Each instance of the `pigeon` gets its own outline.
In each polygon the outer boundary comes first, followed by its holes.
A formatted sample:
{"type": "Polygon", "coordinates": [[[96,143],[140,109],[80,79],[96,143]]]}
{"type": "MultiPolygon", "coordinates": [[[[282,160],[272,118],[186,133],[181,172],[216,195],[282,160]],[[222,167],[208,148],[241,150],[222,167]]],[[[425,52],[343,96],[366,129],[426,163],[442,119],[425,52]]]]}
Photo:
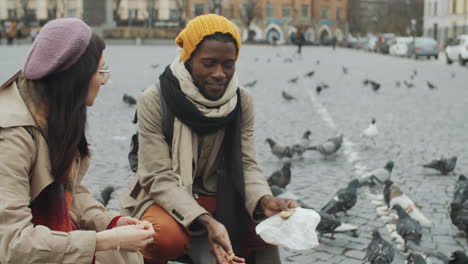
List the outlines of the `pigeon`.
{"type": "Polygon", "coordinates": [[[320,84],[324,90],[325,89],[326,89],[330,87],[329,85],[322,81],[320,84]]]}
{"type": "Polygon", "coordinates": [[[151,68],[156,69],[159,67],[159,64],[153,64],[152,63],[151,68]]]}
{"type": "Polygon", "coordinates": [[[374,140],[378,134],[378,129],[376,125],[376,119],[372,117],[370,125],[361,133],[361,137],[364,137],[369,139],[374,143],[372,144],[376,145],[375,140],[374,140]]]}
{"type": "Polygon", "coordinates": [[[344,66],[342,66],[342,70],[343,74],[346,74],[344,75],[348,74],[348,68],[344,66]]]}
{"type": "Polygon", "coordinates": [[[320,65],[320,60],[316,60],[316,65],[320,65]]]}
{"type": "Polygon", "coordinates": [[[405,243],[404,246],[406,253],[407,249],[407,242],[412,241],[419,245],[422,237],[422,228],[419,222],[410,217],[408,213],[400,205],[396,204],[392,207],[398,212],[397,232],[403,239],[405,243]]]}
{"type": "Polygon", "coordinates": [[[394,248],[390,243],[382,238],[378,230],[374,230],[372,233],[372,239],[367,248],[367,252],[365,258],[372,264],[388,264],[392,263],[395,256],[394,248]]]}
{"type": "Polygon", "coordinates": [[[363,82],[363,85],[366,86],[370,84],[370,80],[369,79],[365,79],[363,82]]]}
{"type": "Polygon", "coordinates": [[[139,144],[138,137],[138,133],[135,133],[132,137],[131,142],[130,151],[128,155],[129,164],[132,171],[135,172],[137,171],[138,167],[138,152],[139,144]]]}
{"type": "Polygon", "coordinates": [[[296,78],[292,78],[288,80],[288,83],[297,84],[297,83],[299,79],[299,77],[294,77],[296,78]]]}
{"type": "Polygon", "coordinates": [[[383,185],[386,180],[390,179],[391,173],[394,166],[394,162],[390,160],[386,163],[385,167],[376,169],[368,173],[364,174],[360,180],[360,184],[361,186],[368,185],[372,185],[370,186],[377,185],[383,185]]]}
{"type": "Polygon", "coordinates": [[[416,76],[418,75],[418,71],[416,69],[413,71],[413,75],[416,76]]]}
{"type": "Polygon", "coordinates": [[[407,88],[413,88],[414,86],[414,84],[412,83],[410,83],[405,80],[404,83],[407,88]]]}
{"type": "Polygon", "coordinates": [[[310,130],[306,130],[303,134],[303,135],[299,143],[299,145],[305,148],[308,148],[310,145],[310,140],[309,138],[311,134],[311,131],[310,130]]]}
{"type": "Polygon", "coordinates": [[[315,72],[313,71],[311,71],[307,73],[303,76],[306,77],[310,78],[313,77],[313,76],[315,72]]]}
{"type": "Polygon", "coordinates": [[[289,146],[283,146],[276,143],[273,139],[269,138],[267,138],[266,141],[269,145],[272,153],[281,160],[282,159],[286,157],[288,158],[292,158],[293,154],[289,146]]]}
{"type": "Polygon", "coordinates": [[[434,84],[428,81],[427,80],[427,84],[430,89],[433,90],[437,88],[434,84]]]}
{"type": "Polygon", "coordinates": [[[257,56],[255,59],[255,62],[258,62],[259,60],[259,58],[257,56]]]}
{"type": "Polygon", "coordinates": [[[285,91],[282,91],[282,97],[287,101],[295,100],[296,98],[285,91]]]}
{"type": "Polygon", "coordinates": [[[415,76],[413,75],[411,75],[410,78],[412,80],[414,80],[415,76]]]}
{"type": "Polygon", "coordinates": [[[370,81],[371,86],[374,92],[376,92],[380,89],[381,85],[381,84],[374,81],[370,81]]]}
{"type": "Polygon", "coordinates": [[[331,138],[318,145],[309,147],[308,149],[317,151],[326,157],[328,157],[334,154],[341,148],[343,141],[343,133],[338,136],[333,138],[331,138]]]}
{"type": "Polygon", "coordinates": [[[431,162],[421,165],[425,168],[430,168],[439,171],[442,175],[446,175],[454,170],[456,166],[457,160],[457,158],[458,157],[454,156],[449,159],[442,157],[438,160],[432,160],[431,162]]]}
{"type": "Polygon", "coordinates": [[[335,217],[337,212],[344,212],[345,215],[347,215],[347,211],[351,209],[355,205],[357,201],[357,190],[359,183],[358,179],[353,179],[346,188],[339,189],[335,195],[321,210],[328,214],[333,214],[335,217]]]}
{"type": "Polygon", "coordinates": [[[270,63],[271,61],[271,59],[269,57],[267,60],[267,63],[270,63]]]}
{"type": "Polygon", "coordinates": [[[411,217],[417,221],[422,225],[426,227],[431,227],[432,223],[428,218],[424,216],[424,215],[415,203],[405,194],[401,190],[396,184],[390,185],[390,200],[389,204],[391,208],[397,205],[401,206],[411,217]]]}
{"type": "Polygon", "coordinates": [[[451,77],[453,80],[456,76],[455,72],[452,72],[451,77]]]}
{"type": "Polygon", "coordinates": [[[401,82],[400,81],[396,81],[396,87],[399,88],[401,87],[401,82]]]}
{"type": "Polygon", "coordinates": [[[451,256],[449,260],[448,264],[467,264],[468,262],[468,257],[465,252],[461,251],[454,251],[451,255],[451,256]]]}
{"type": "Polygon", "coordinates": [[[425,264],[427,263],[424,258],[420,255],[416,253],[410,253],[407,258],[406,260],[407,260],[406,264],[425,264]]]}
{"type": "Polygon", "coordinates": [[[127,94],[124,94],[123,96],[123,100],[127,105],[132,106],[136,104],[136,100],[131,96],[127,94]]]}
{"type": "Polygon", "coordinates": [[[323,89],[322,86],[318,85],[316,88],[316,93],[319,94],[321,93],[323,89]]]}
{"type": "Polygon", "coordinates": [[[101,191],[100,196],[96,197],[96,200],[100,202],[102,205],[107,206],[108,203],[112,195],[112,194],[115,190],[113,186],[107,186],[101,191]]]}
{"type": "Polygon", "coordinates": [[[356,232],[359,227],[345,223],[343,223],[339,220],[331,215],[325,213],[310,206],[305,203],[294,194],[286,190],[275,185],[271,185],[270,188],[274,197],[296,200],[301,208],[310,209],[314,210],[320,215],[321,219],[319,223],[316,228],[319,233],[321,237],[325,234],[331,234],[330,239],[334,239],[334,233],[343,233],[348,234],[354,237],[358,236],[356,232]]]}
{"type": "Polygon", "coordinates": [[[291,179],[291,163],[289,162],[285,162],[282,167],[282,168],[276,171],[269,177],[267,181],[269,185],[270,186],[275,185],[281,188],[284,188],[290,183],[291,179]]]}
{"type": "Polygon", "coordinates": [[[391,192],[390,188],[393,183],[390,179],[387,179],[384,183],[383,195],[385,203],[387,204],[387,207],[389,210],[390,206],[390,198],[391,192]]]}
{"type": "Polygon", "coordinates": [[[468,207],[468,180],[463,174],[461,175],[460,175],[456,184],[455,187],[453,202],[460,204],[464,204],[466,203],[468,207]]]}
{"type": "Polygon", "coordinates": [[[460,231],[462,236],[467,236],[468,234],[468,207],[467,205],[459,204],[461,203],[452,202],[450,206],[450,217],[452,224],[456,226],[460,231]]]}
{"type": "Polygon", "coordinates": [[[244,87],[251,88],[252,88],[257,84],[257,80],[254,80],[254,81],[244,84],[244,87]]]}
{"type": "Polygon", "coordinates": [[[285,58],[283,61],[286,63],[293,63],[293,59],[289,58],[285,58]]]}

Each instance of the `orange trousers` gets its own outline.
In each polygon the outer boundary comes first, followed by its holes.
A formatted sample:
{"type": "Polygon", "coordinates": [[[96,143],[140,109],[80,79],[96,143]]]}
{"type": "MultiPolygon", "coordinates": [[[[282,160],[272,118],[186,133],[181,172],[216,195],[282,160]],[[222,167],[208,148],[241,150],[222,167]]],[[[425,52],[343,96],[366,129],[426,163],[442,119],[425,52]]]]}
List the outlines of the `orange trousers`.
{"type": "MultiPolygon", "coordinates": [[[[143,250],[141,252],[143,255],[146,263],[161,264],[165,264],[169,261],[185,255],[189,248],[189,235],[181,225],[164,209],[158,205],[154,204],[146,210],[141,219],[152,223],[153,227],[156,232],[153,238],[154,242],[143,250]]],[[[248,235],[244,244],[239,252],[235,252],[237,256],[247,257],[254,252],[269,246],[255,232],[256,223],[250,220],[248,228],[248,235]]],[[[210,213],[214,215],[216,208],[216,196],[206,196],[200,195],[196,201],[210,213]]]]}

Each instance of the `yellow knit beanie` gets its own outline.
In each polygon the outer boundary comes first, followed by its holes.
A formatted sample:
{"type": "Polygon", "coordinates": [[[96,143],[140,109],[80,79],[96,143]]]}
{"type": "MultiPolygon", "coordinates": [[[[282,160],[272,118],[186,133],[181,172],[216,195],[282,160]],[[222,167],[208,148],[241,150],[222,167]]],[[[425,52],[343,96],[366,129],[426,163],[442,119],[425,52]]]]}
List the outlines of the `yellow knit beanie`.
{"type": "Polygon", "coordinates": [[[181,55],[182,60],[185,62],[189,59],[199,43],[207,36],[212,35],[218,32],[223,33],[229,33],[235,40],[237,44],[237,53],[236,58],[237,60],[240,51],[241,43],[241,38],[236,26],[231,21],[224,17],[214,14],[208,14],[199,16],[191,20],[186,26],[179,34],[176,38],[176,44],[183,49],[181,55]]]}

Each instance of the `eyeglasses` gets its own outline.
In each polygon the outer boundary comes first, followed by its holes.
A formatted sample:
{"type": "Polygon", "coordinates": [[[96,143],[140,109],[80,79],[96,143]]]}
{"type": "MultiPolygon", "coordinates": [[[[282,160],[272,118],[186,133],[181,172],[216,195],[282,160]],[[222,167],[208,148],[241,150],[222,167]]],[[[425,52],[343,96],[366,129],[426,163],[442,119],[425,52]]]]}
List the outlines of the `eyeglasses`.
{"type": "Polygon", "coordinates": [[[101,73],[103,77],[102,81],[101,82],[102,85],[105,85],[110,80],[111,74],[111,70],[109,66],[104,66],[103,69],[98,70],[97,72],[101,73]]]}

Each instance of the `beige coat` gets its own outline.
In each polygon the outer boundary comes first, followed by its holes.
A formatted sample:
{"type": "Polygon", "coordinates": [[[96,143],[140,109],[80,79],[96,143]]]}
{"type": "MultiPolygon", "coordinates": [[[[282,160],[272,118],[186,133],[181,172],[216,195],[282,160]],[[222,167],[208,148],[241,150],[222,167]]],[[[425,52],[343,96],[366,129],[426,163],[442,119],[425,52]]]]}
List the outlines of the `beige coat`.
{"type": "MultiPolygon", "coordinates": [[[[220,151],[224,135],[224,129],[206,136],[195,136],[192,142],[198,142],[197,151],[193,151],[194,155],[194,173],[191,185],[184,188],[179,185],[178,177],[172,170],[170,149],[163,135],[159,96],[156,87],[152,87],[145,90],[138,99],[137,111],[138,115],[139,149],[138,172],[128,192],[122,195],[121,200],[124,214],[140,218],[147,208],[155,203],[162,207],[191,234],[199,234],[203,230],[191,230],[190,226],[197,217],[208,212],[203,207],[199,206],[194,198],[199,194],[216,194],[217,170],[221,155],[220,151]]],[[[241,128],[243,161],[245,182],[245,208],[251,217],[261,197],[272,194],[256,161],[254,141],[254,114],[253,97],[245,90],[241,88],[242,112],[242,121],[241,128]]]]}
{"type": "MultiPolygon", "coordinates": [[[[81,263],[90,264],[95,253],[96,239],[96,232],[104,230],[118,213],[109,211],[93,198],[87,189],[81,182],[88,168],[89,158],[83,159],[78,155],[72,169],[75,180],[74,184],[71,211],[72,220],[76,223],[80,230],[69,232],[52,231],[48,228],[40,225],[34,226],[31,222],[32,216],[29,205],[45,187],[52,183],[53,179],[50,170],[50,163],[47,144],[45,139],[42,135],[39,127],[25,103],[17,87],[17,83],[22,77],[18,74],[0,87],[0,223],[0,263],[4,264],[11,263],[81,263]]],[[[117,254],[112,252],[98,252],[97,257],[97,263],[143,263],[141,255],[134,253],[117,254]]]]}

